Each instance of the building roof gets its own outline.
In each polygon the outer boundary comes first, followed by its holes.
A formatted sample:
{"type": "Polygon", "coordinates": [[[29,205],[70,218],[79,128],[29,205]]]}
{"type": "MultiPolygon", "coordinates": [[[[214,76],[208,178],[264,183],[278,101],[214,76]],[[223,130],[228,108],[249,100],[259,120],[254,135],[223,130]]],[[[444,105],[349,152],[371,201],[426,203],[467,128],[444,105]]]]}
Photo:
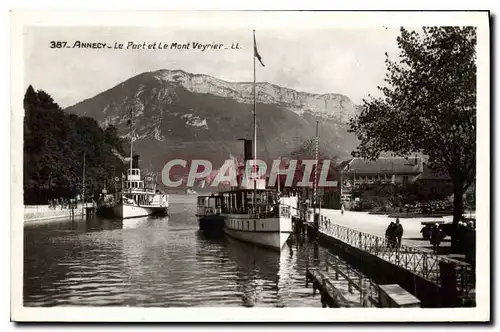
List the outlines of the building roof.
{"type": "Polygon", "coordinates": [[[435,171],[428,166],[428,164],[424,163],[423,166],[423,171],[421,175],[419,176],[417,180],[438,180],[447,181],[451,180],[451,179],[448,174],[444,173],[439,173],[435,171]]]}
{"type": "Polygon", "coordinates": [[[398,157],[380,158],[374,161],[356,157],[350,161],[348,165],[344,167],[343,172],[345,174],[370,174],[374,175],[379,174],[418,174],[422,172],[422,159],[419,157],[410,157],[408,158],[398,157]]]}

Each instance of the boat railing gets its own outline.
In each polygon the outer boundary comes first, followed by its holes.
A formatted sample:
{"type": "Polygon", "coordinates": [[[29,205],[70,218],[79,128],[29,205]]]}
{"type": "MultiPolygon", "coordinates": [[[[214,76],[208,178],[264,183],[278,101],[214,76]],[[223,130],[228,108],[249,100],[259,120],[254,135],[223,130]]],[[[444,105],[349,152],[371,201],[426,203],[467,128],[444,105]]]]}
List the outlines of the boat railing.
{"type": "Polygon", "coordinates": [[[221,208],[221,213],[228,214],[244,214],[254,218],[262,219],[267,218],[273,218],[284,217],[291,218],[291,211],[289,206],[282,205],[278,204],[268,205],[264,208],[258,207],[255,210],[250,207],[244,208],[221,208]]]}

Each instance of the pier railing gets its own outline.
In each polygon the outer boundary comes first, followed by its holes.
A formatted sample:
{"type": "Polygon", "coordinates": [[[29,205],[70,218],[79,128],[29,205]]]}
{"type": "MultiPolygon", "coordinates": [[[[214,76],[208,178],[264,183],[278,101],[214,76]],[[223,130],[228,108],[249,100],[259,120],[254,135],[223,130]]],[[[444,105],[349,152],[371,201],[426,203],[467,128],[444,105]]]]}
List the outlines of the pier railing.
{"type": "Polygon", "coordinates": [[[463,294],[468,293],[474,286],[474,274],[469,264],[453,261],[430,252],[411,247],[405,245],[393,246],[384,238],[371,234],[366,233],[333,223],[327,218],[322,217],[319,226],[319,231],[325,234],[371,254],[411,272],[418,276],[440,285],[440,262],[447,262],[455,266],[455,271],[457,278],[457,290],[463,294]]]}

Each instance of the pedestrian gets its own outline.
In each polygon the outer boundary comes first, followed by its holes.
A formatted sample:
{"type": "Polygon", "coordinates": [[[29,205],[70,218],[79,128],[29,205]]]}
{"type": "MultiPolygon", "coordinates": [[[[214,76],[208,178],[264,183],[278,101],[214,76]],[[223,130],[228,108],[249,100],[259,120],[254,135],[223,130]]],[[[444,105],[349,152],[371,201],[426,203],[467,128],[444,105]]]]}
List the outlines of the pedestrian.
{"type": "Polygon", "coordinates": [[[474,222],[470,221],[467,225],[467,227],[464,233],[464,239],[465,257],[467,262],[472,266],[473,270],[475,270],[476,262],[475,263],[476,251],[476,232],[474,222]]]}
{"type": "Polygon", "coordinates": [[[432,245],[433,249],[434,254],[438,254],[440,242],[441,242],[441,232],[439,228],[439,224],[437,222],[433,227],[432,229],[430,241],[432,245]]]}
{"type": "Polygon", "coordinates": [[[344,212],[344,205],[342,202],[341,207],[341,213],[343,216],[344,212]]]}
{"type": "Polygon", "coordinates": [[[397,247],[399,248],[401,245],[401,241],[403,234],[404,231],[402,226],[400,223],[399,218],[396,219],[395,229],[394,233],[397,240],[397,247]]]}
{"type": "Polygon", "coordinates": [[[395,223],[391,221],[386,230],[385,235],[388,247],[391,249],[394,247],[395,241],[395,223]]]}

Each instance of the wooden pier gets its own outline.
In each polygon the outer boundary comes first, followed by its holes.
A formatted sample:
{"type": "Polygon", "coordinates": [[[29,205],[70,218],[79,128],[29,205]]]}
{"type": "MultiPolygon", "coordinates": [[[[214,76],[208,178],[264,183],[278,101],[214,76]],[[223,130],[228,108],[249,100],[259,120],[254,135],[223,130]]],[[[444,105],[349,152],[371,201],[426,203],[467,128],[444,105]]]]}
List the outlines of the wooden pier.
{"type": "Polygon", "coordinates": [[[306,269],[306,288],[311,284],[313,289],[313,295],[318,291],[321,295],[320,299],[323,308],[328,307],[420,307],[420,300],[396,284],[388,285],[378,285],[369,278],[358,271],[348,264],[332,254],[326,253],[322,260],[312,259],[308,259],[306,269]]]}

